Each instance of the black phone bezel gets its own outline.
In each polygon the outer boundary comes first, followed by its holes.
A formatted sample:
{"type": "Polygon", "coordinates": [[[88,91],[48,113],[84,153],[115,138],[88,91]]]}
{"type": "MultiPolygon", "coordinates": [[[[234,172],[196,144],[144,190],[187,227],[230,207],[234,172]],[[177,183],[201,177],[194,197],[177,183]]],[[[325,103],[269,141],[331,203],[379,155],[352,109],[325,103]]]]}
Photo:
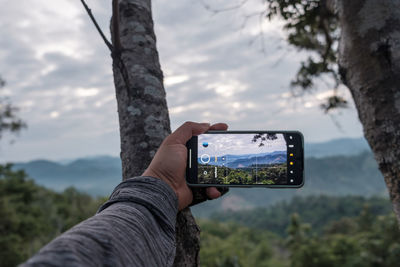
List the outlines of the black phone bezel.
{"type": "Polygon", "coordinates": [[[197,156],[198,148],[198,137],[194,136],[186,143],[187,149],[187,157],[186,180],[188,185],[194,187],[208,187],[212,186],[223,187],[256,187],[279,188],[301,188],[304,184],[304,138],[302,133],[298,131],[280,131],[271,130],[267,131],[209,131],[204,134],[263,134],[267,133],[276,134],[283,134],[287,144],[287,170],[288,184],[283,184],[261,185],[257,184],[249,185],[215,184],[201,184],[197,182],[198,168],[197,156]],[[290,157],[290,153],[293,153],[293,157],[290,157]],[[292,160],[293,166],[289,165],[292,160]],[[294,145],[293,147],[289,147],[289,145],[294,145]],[[292,135],[292,139],[288,138],[292,135]],[[293,169],[293,173],[289,172],[293,169]],[[292,178],[293,182],[289,182],[292,178]]]}

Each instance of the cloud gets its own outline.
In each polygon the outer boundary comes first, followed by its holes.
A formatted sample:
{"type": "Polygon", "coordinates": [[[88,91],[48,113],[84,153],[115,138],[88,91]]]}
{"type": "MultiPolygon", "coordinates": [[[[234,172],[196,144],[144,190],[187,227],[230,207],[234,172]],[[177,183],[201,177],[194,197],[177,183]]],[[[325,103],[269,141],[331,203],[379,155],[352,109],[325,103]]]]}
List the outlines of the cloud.
{"type": "MultiPolygon", "coordinates": [[[[288,83],[297,70],[299,62],[305,55],[287,47],[283,39],[284,33],[280,30],[281,22],[263,22],[264,42],[263,47],[257,29],[261,28],[257,18],[251,18],[242,29],[243,15],[259,10],[260,4],[251,2],[240,10],[213,15],[195,0],[154,0],[153,7],[157,44],[164,73],[168,104],[173,130],[185,121],[225,121],[234,129],[299,129],[305,133],[306,141],[318,141],[347,135],[361,136],[361,129],[354,107],[333,118],[342,124],[344,133],[338,129],[329,117],[324,115],[319,108],[321,98],[329,88],[320,89],[317,96],[307,96],[295,99],[289,96],[288,83]]],[[[15,145],[9,146],[7,140],[3,140],[0,152],[0,161],[10,160],[17,161],[35,158],[50,158],[55,159],[100,154],[119,154],[119,128],[110,54],[85,12],[79,1],[60,0],[53,3],[45,0],[7,1],[1,12],[0,33],[0,73],[7,82],[6,89],[13,102],[21,108],[20,114],[28,124],[28,129],[21,134],[15,145]]],[[[109,39],[108,25],[111,13],[111,4],[106,1],[87,1],[100,24],[109,39]]],[[[208,4],[227,6],[232,1],[224,0],[208,4]]]]}
{"type": "Polygon", "coordinates": [[[95,88],[78,88],[76,89],[75,90],[75,95],[78,97],[90,97],[95,96],[99,93],[99,89],[95,88]]]}
{"type": "Polygon", "coordinates": [[[167,87],[169,87],[176,84],[179,84],[188,80],[189,78],[189,76],[185,75],[177,75],[173,76],[168,76],[164,78],[164,85],[167,87]]]}
{"type": "Polygon", "coordinates": [[[203,154],[207,154],[211,156],[221,156],[229,154],[234,155],[254,154],[278,151],[286,151],[286,143],[284,139],[282,134],[277,134],[277,140],[268,140],[264,141],[264,146],[259,147],[259,142],[252,142],[254,134],[206,134],[199,136],[198,142],[199,144],[198,153],[199,155],[203,154]],[[208,146],[206,147],[202,146],[203,142],[207,142],[208,146]]]}

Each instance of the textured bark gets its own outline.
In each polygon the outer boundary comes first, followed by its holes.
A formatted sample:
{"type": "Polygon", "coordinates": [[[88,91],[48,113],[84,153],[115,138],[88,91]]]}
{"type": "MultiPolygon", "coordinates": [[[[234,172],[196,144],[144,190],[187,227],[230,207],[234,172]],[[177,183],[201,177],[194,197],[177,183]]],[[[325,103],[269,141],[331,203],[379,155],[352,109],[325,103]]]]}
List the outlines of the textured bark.
{"type": "MultiPolygon", "coordinates": [[[[119,1],[119,34],[121,46],[121,57],[128,73],[129,83],[128,89],[119,69],[114,63],[114,77],[118,107],[120,129],[122,166],[124,179],[141,174],[148,165],[162,141],[170,132],[170,124],[165,91],[163,85],[163,75],[159,62],[151,12],[150,1],[126,1],[119,1]]],[[[113,44],[117,43],[118,36],[114,33],[113,44]]]]}
{"type": "Polygon", "coordinates": [[[339,69],[344,83],[349,87],[357,108],[359,117],[364,129],[364,134],[372,149],[380,169],[384,177],[398,221],[400,222],[400,1],[384,0],[377,1],[373,0],[338,0],[336,8],[340,19],[341,37],[339,51],[339,69]]]}
{"type": "Polygon", "coordinates": [[[176,244],[176,253],[175,257],[174,266],[178,267],[195,266],[199,266],[200,235],[200,229],[196,223],[194,217],[193,217],[189,208],[186,208],[178,214],[176,228],[177,243],[176,244]]]}
{"type": "MultiPolygon", "coordinates": [[[[113,13],[113,20],[118,21],[117,27],[111,21],[111,28],[114,46],[113,59],[113,68],[120,127],[121,149],[121,155],[123,174],[123,180],[134,176],[141,175],[150,162],[161,142],[170,132],[170,123],[163,81],[163,76],[156,47],[156,38],[154,33],[151,6],[151,0],[120,0],[117,7],[113,13]],[[119,54],[124,65],[121,74],[121,65],[118,61],[119,54]]],[[[175,266],[198,266],[199,238],[199,230],[189,209],[178,214],[177,221],[177,248],[175,262],[175,266]]]]}

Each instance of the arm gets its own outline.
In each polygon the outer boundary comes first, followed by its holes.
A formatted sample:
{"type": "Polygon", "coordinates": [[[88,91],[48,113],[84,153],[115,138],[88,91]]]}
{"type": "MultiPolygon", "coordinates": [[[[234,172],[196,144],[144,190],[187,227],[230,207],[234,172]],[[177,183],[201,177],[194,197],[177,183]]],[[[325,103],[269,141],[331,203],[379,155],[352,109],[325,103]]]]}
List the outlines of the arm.
{"type": "Polygon", "coordinates": [[[160,179],[149,177],[139,177],[126,180],[116,187],[109,200],[101,207],[96,215],[77,225],[48,244],[22,266],[143,266],[171,266],[174,260],[175,252],[175,222],[178,209],[178,199],[170,186],[160,179]]]}
{"type": "MultiPolygon", "coordinates": [[[[21,266],[154,266],[171,266],[174,260],[175,252],[175,223],[177,212],[192,203],[193,195],[186,183],[185,174],[187,156],[186,143],[193,135],[198,135],[209,130],[227,130],[227,124],[218,124],[212,125],[187,122],[164,140],[143,176],[126,180],[116,187],[109,200],[101,207],[96,215],[77,225],[51,242],[25,263],[21,266]]],[[[209,199],[218,198],[222,194],[214,187],[210,187],[205,191],[209,199]]]]}

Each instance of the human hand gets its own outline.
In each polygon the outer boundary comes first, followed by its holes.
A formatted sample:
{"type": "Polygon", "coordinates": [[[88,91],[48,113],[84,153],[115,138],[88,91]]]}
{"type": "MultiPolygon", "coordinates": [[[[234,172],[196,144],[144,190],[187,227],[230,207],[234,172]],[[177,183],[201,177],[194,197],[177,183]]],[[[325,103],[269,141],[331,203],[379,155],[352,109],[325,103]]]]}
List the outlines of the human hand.
{"type": "MultiPolygon", "coordinates": [[[[171,186],[178,198],[180,211],[192,203],[193,197],[192,191],[190,189],[187,185],[185,177],[187,160],[187,153],[186,142],[193,136],[199,135],[209,130],[227,130],[228,126],[224,123],[218,123],[210,126],[210,123],[204,123],[186,122],[164,140],[158,150],[149,166],[142,175],[145,176],[150,176],[161,179],[171,186]]],[[[219,198],[222,194],[214,187],[207,187],[206,192],[207,196],[211,199],[219,198]]]]}

